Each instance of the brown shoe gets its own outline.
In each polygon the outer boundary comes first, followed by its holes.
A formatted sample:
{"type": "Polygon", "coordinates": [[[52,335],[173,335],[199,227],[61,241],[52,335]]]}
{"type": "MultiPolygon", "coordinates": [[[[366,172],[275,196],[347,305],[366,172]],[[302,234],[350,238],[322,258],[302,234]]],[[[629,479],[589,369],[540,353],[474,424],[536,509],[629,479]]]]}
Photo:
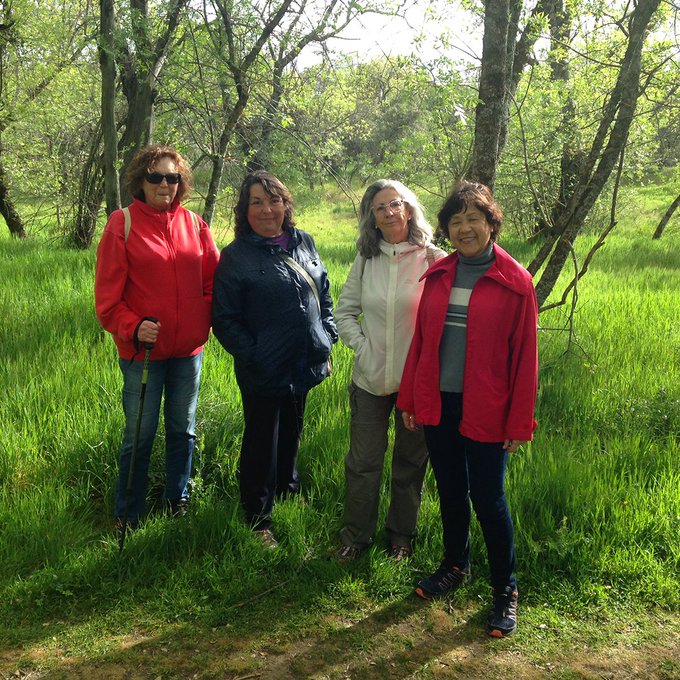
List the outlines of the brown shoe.
{"type": "Polygon", "coordinates": [[[349,546],[342,544],[338,549],[335,554],[335,558],[339,564],[343,564],[349,562],[355,561],[359,557],[361,550],[354,546],[349,546]]]}
{"type": "Polygon", "coordinates": [[[412,556],[412,552],[411,547],[392,544],[388,551],[388,557],[396,562],[400,562],[408,559],[412,556]]]}
{"type": "Polygon", "coordinates": [[[271,550],[278,548],[278,543],[270,529],[264,528],[265,529],[260,529],[253,532],[264,548],[271,550]]]}

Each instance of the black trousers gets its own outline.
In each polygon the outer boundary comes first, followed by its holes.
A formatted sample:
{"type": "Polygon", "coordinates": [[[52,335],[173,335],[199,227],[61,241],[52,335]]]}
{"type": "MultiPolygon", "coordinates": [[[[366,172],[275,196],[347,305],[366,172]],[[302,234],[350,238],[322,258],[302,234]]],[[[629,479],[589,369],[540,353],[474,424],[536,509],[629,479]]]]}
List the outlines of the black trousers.
{"type": "Polygon", "coordinates": [[[282,398],[262,397],[241,392],[245,424],[241,449],[239,477],[241,502],[248,523],[255,529],[269,528],[271,524],[271,515],[275,497],[298,493],[300,488],[297,460],[299,444],[302,431],[306,394],[282,398]]]}

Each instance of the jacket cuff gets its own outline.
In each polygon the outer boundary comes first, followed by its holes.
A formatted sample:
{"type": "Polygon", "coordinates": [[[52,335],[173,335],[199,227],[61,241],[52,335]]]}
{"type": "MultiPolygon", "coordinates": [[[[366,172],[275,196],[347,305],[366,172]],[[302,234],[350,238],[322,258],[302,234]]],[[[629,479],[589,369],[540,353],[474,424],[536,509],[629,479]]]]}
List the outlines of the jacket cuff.
{"type": "Polygon", "coordinates": [[[136,354],[140,351],[140,343],[138,337],[138,331],[141,325],[144,321],[148,320],[154,323],[158,322],[158,318],[147,316],[142,317],[136,326],[133,333],[133,342],[136,354]]]}

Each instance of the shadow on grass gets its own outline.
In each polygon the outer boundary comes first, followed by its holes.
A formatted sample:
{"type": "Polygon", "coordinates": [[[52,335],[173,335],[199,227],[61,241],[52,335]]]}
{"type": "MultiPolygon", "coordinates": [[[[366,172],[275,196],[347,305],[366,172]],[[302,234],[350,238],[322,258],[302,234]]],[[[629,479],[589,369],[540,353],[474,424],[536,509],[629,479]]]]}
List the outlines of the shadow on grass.
{"type": "MultiPolygon", "coordinates": [[[[289,578],[282,572],[280,581],[272,583],[240,601],[216,606],[209,617],[192,622],[181,616],[176,622],[165,621],[156,627],[138,620],[125,631],[111,631],[110,636],[89,653],[81,654],[69,639],[69,625],[59,622],[44,629],[44,639],[34,642],[50,647],[50,678],[115,678],[119,677],[218,678],[270,678],[275,679],[345,677],[373,679],[402,677],[435,664],[442,667],[464,662],[468,670],[479,666],[480,674],[467,677],[483,677],[484,659],[494,654],[493,641],[480,643],[481,617],[467,604],[456,604],[448,613],[409,594],[377,609],[375,603],[356,609],[341,607],[331,611],[319,604],[323,594],[332,591],[334,583],[350,577],[348,571],[329,560],[311,560],[298,568],[289,578]]],[[[37,659],[45,660],[45,653],[36,651],[12,666],[6,653],[0,653],[0,671],[12,673],[38,667],[37,659]]],[[[107,614],[103,609],[90,612],[94,617],[107,614]]]]}

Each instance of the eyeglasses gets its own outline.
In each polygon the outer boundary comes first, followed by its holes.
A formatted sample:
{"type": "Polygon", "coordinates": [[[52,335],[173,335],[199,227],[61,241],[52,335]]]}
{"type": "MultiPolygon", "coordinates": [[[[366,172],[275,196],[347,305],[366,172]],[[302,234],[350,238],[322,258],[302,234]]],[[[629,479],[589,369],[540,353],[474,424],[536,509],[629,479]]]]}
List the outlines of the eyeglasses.
{"type": "Polygon", "coordinates": [[[392,212],[402,212],[404,205],[404,201],[401,199],[395,199],[386,204],[381,204],[371,207],[375,215],[385,215],[388,209],[392,212]]]}
{"type": "Polygon", "coordinates": [[[154,184],[161,184],[164,178],[170,185],[178,184],[181,179],[181,173],[168,173],[164,174],[156,172],[152,173],[146,173],[145,178],[149,183],[154,184]]]}

